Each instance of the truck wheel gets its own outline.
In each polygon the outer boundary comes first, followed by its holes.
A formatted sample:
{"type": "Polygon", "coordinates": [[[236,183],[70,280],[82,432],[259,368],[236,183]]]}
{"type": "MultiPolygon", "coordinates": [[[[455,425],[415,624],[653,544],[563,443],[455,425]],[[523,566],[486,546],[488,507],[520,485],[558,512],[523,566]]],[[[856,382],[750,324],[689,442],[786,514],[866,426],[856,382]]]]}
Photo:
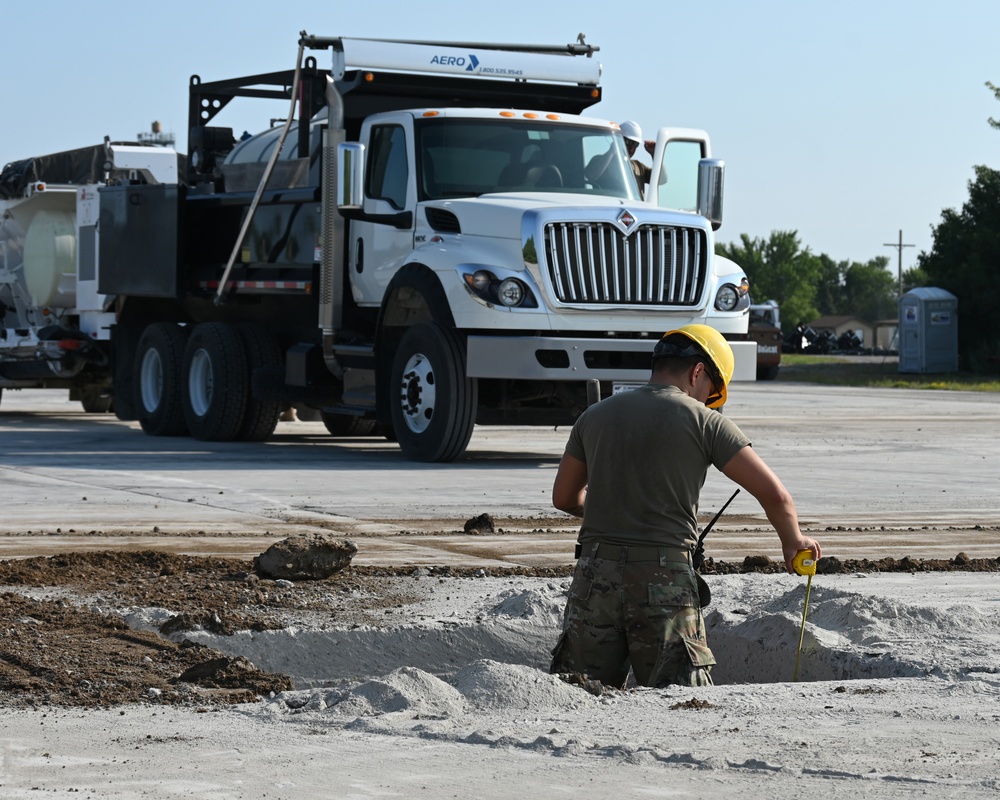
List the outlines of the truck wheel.
{"type": "Polygon", "coordinates": [[[276,400],[259,399],[254,393],[252,383],[255,370],[264,367],[280,367],[282,363],[281,349],[272,333],[261,325],[247,323],[239,325],[237,329],[242,341],[247,364],[247,382],[244,390],[246,397],[246,407],[241,426],[235,438],[246,441],[264,441],[273,433],[284,404],[276,400]]]}
{"type": "Polygon", "coordinates": [[[774,365],[769,367],[758,369],[757,374],[757,380],[774,380],[777,378],[779,371],[779,366],[774,365]]]}
{"type": "Polygon", "coordinates": [[[462,344],[454,333],[432,322],[421,322],[410,327],[402,337],[393,362],[389,390],[389,399],[394,430],[404,455],[412,460],[428,462],[446,462],[455,460],[464,452],[473,430],[477,409],[477,382],[464,375],[462,344]]]}
{"type": "Polygon", "coordinates": [[[80,400],[83,410],[87,413],[107,413],[112,410],[113,398],[110,393],[98,387],[92,386],[82,388],[80,396],[80,400]]]}
{"type": "Polygon", "coordinates": [[[368,436],[374,433],[376,425],[375,420],[355,415],[321,412],[321,419],[331,436],[340,437],[368,436]]]}
{"type": "Polygon", "coordinates": [[[155,323],[148,326],[142,333],[135,353],[134,382],[136,416],[144,432],[154,436],[183,436],[187,431],[182,408],[182,361],[187,337],[185,329],[170,323],[155,323]]]}
{"type": "Polygon", "coordinates": [[[230,441],[236,438],[243,422],[246,405],[246,389],[248,381],[247,361],[240,335],[233,326],[224,323],[210,322],[198,325],[189,337],[183,360],[183,373],[186,378],[186,390],[183,396],[183,412],[189,430],[194,438],[206,441],[230,441]]]}

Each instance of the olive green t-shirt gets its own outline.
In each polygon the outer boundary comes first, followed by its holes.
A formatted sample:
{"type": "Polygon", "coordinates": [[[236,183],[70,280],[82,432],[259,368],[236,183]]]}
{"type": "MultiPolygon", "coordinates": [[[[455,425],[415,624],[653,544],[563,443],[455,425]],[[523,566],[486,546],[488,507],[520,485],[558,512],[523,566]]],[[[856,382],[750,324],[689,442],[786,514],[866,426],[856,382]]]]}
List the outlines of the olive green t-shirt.
{"type": "Polygon", "coordinates": [[[598,540],[615,544],[693,547],[698,537],[697,514],[699,496],[710,464],[721,470],[735,454],[751,442],[733,421],[672,386],[650,385],[615,395],[589,407],[576,421],[566,447],[567,454],[586,463],[588,475],[588,491],[579,539],[581,543],[598,540]]]}

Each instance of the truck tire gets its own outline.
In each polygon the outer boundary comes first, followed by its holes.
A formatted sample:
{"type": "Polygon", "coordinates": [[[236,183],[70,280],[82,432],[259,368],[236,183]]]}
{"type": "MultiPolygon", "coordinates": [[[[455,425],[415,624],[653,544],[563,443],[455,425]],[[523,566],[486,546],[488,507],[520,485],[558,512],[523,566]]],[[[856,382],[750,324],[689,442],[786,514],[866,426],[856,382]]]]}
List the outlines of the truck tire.
{"type": "Polygon", "coordinates": [[[478,388],[476,381],[465,376],[463,346],[455,333],[432,322],[420,322],[408,328],[401,340],[393,361],[388,395],[394,430],[404,455],[412,460],[427,462],[452,462],[463,453],[472,435],[477,410],[478,388]]]}
{"type": "Polygon", "coordinates": [[[82,389],[80,395],[80,400],[83,410],[87,413],[107,413],[111,411],[113,406],[113,398],[111,394],[100,387],[92,386],[87,386],[82,389]]]}
{"type": "Polygon", "coordinates": [[[247,361],[240,335],[233,326],[223,323],[209,322],[199,324],[190,335],[184,354],[183,369],[186,390],[183,395],[183,413],[189,431],[194,438],[205,441],[231,441],[237,437],[243,423],[247,397],[248,374],[247,361]]]}
{"type": "Polygon", "coordinates": [[[183,383],[182,362],[187,338],[185,329],[171,323],[153,323],[143,331],[136,349],[133,373],[134,379],[134,406],[136,417],[145,433],[155,436],[183,436],[187,431],[182,409],[183,383]]]}
{"type": "Polygon", "coordinates": [[[260,399],[254,395],[252,385],[253,376],[256,369],[266,367],[280,367],[282,363],[282,356],[280,348],[274,336],[269,330],[258,324],[247,323],[236,327],[242,341],[247,364],[245,392],[246,398],[246,406],[241,426],[235,438],[245,441],[264,441],[273,433],[284,404],[276,400],[260,399]]]}
{"type": "Polygon", "coordinates": [[[331,436],[342,437],[369,436],[375,432],[376,424],[375,420],[355,415],[321,412],[321,419],[331,436]]]}

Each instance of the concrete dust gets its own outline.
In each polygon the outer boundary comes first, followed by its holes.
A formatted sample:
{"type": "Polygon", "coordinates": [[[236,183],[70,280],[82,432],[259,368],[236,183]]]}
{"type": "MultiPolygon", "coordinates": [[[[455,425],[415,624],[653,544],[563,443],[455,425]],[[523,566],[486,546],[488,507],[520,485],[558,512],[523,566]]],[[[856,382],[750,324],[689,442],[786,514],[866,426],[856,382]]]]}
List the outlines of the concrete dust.
{"type": "Polygon", "coordinates": [[[996,794],[1000,719],[1000,587],[995,561],[955,557],[935,566],[911,560],[840,562],[836,572],[815,577],[799,683],[790,683],[804,590],[804,579],[779,573],[765,558],[734,565],[716,561],[706,625],[718,662],[715,687],[589,691],[546,671],[569,583],[569,569],[349,568],[324,581],[270,581],[250,574],[247,561],[152,553],[103,552],[0,562],[0,696],[4,710],[2,791],[75,787],[107,797],[190,791],[195,773],[204,796],[330,797],[330,758],[343,796],[395,793],[449,796],[461,787],[478,797],[538,796],[555,787],[587,796],[644,796],[669,784],[674,792],[726,797],[743,790],[782,799],[834,791],[873,797],[908,797],[917,792],[958,797],[988,797],[996,794]],[[166,773],[179,768],[190,773],[186,782],[166,773]]]}

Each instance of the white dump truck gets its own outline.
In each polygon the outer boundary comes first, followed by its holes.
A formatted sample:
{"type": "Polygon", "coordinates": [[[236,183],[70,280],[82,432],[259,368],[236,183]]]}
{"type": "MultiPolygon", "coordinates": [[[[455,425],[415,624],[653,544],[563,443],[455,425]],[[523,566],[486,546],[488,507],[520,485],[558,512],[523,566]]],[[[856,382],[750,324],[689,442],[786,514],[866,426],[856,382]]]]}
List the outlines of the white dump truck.
{"type": "Polygon", "coordinates": [[[709,323],[732,341],[738,380],[755,378],[756,343],[747,339],[749,296],[744,270],[714,253],[714,233],[721,222],[723,171],[703,130],[660,128],[648,188],[641,194],[616,123],[581,114],[601,100],[598,48],[583,41],[555,46],[415,42],[319,37],[302,33],[295,70],[210,82],[191,76],[187,157],[166,148],[112,143],[11,163],[0,177],[0,387],[69,386],[91,411],[110,408],[152,435],[189,435],[202,440],[264,440],[290,405],[317,410],[332,435],[378,435],[397,440],[407,458],[449,462],[464,453],[475,424],[569,424],[595,398],[647,378],[653,344],[666,330],[691,322],[709,323]],[[260,97],[290,104],[288,116],[255,136],[213,124],[232,101],[260,97]],[[327,53],[323,67],[311,51],[327,53]]]}

